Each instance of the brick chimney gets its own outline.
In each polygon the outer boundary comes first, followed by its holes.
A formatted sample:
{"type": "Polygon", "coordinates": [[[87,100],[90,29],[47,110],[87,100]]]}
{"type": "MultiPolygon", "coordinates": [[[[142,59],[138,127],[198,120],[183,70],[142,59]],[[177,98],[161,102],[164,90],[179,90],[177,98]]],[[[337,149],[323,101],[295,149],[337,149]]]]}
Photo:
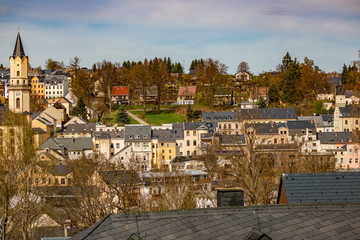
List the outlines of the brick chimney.
{"type": "Polygon", "coordinates": [[[244,206],[244,193],[242,189],[238,188],[218,188],[217,191],[217,207],[235,207],[244,206]]]}

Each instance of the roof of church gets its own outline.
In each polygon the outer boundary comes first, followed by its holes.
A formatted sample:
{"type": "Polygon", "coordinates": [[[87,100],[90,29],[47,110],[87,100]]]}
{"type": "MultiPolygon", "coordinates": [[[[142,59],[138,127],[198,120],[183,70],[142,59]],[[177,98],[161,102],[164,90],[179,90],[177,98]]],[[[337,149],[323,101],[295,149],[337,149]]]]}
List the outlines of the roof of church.
{"type": "Polygon", "coordinates": [[[22,57],[25,56],[25,52],[23,47],[19,31],[18,33],[14,49],[13,55],[14,59],[16,56],[22,57]]]}

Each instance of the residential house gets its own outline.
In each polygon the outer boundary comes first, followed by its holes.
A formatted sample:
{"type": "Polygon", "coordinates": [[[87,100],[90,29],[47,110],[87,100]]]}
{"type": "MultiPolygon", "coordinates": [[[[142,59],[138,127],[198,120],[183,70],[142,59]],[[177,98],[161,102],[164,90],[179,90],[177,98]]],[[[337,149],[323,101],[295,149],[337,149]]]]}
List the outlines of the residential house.
{"type": "Polygon", "coordinates": [[[297,120],[297,116],[295,110],[292,108],[271,108],[267,109],[240,109],[239,111],[221,112],[202,112],[202,122],[213,122],[218,123],[218,133],[235,134],[239,134],[243,133],[244,128],[242,123],[266,123],[271,122],[278,123],[282,122],[283,123],[292,120],[297,120]]]}
{"type": "Polygon", "coordinates": [[[48,139],[52,137],[54,137],[56,128],[55,123],[55,121],[50,121],[46,118],[44,118],[39,116],[32,120],[31,124],[33,131],[34,131],[38,134],[35,134],[36,138],[35,139],[35,146],[38,147],[48,139]]]}
{"type": "Polygon", "coordinates": [[[235,74],[235,78],[236,80],[239,84],[240,86],[241,82],[247,81],[250,81],[252,78],[252,74],[246,71],[242,70],[235,74]]]}
{"type": "Polygon", "coordinates": [[[195,100],[196,88],[196,86],[189,86],[187,87],[179,87],[177,98],[177,104],[180,105],[193,105],[195,100]]]}
{"type": "Polygon", "coordinates": [[[67,99],[63,97],[60,97],[55,104],[58,103],[65,107],[66,111],[66,114],[69,115],[70,115],[70,114],[72,110],[72,106],[71,102],[67,99]]]}
{"type": "Polygon", "coordinates": [[[356,159],[359,160],[358,154],[358,150],[359,145],[356,140],[357,138],[355,134],[350,132],[323,132],[318,134],[317,138],[319,142],[319,152],[329,152],[334,154],[336,159],[336,167],[341,169],[342,168],[358,168],[358,161],[356,164],[356,159]],[[349,151],[348,149],[349,146],[349,151]]]}
{"type": "Polygon", "coordinates": [[[251,102],[258,102],[260,98],[263,98],[266,102],[268,99],[268,94],[269,90],[268,87],[253,87],[249,89],[249,97],[248,101],[251,102]]]}
{"type": "Polygon", "coordinates": [[[65,121],[68,119],[68,115],[66,113],[66,109],[60,104],[56,104],[58,105],[50,106],[43,111],[39,116],[48,119],[49,121],[53,121],[50,119],[55,119],[57,128],[61,128],[62,126],[63,121],[65,121]]]}
{"type": "Polygon", "coordinates": [[[218,87],[220,88],[216,88],[214,94],[214,105],[233,105],[234,101],[233,96],[233,90],[232,88],[224,87],[218,87]]]}
{"type": "Polygon", "coordinates": [[[68,92],[69,87],[67,78],[58,78],[54,76],[50,76],[52,77],[47,77],[44,79],[45,89],[45,97],[46,99],[59,98],[64,97],[68,92]]]}
{"type": "Polygon", "coordinates": [[[112,89],[111,96],[111,100],[112,104],[117,104],[121,105],[124,104],[128,104],[130,103],[129,98],[130,87],[128,86],[113,86],[112,89]]]}
{"type": "Polygon", "coordinates": [[[131,145],[133,152],[133,158],[132,160],[134,164],[140,165],[143,171],[147,171],[151,169],[152,156],[151,143],[151,126],[147,125],[136,125],[125,125],[125,131],[124,135],[125,145],[131,145]]]}
{"type": "Polygon", "coordinates": [[[88,123],[84,124],[70,124],[65,127],[64,127],[58,131],[57,132],[57,137],[60,138],[72,138],[89,137],[93,137],[93,135],[96,129],[96,123],[88,123]]]}
{"type": "Polygon", "coordinates": [[[201,136],[210,132],[215,132],[215,126],[213,123],[195,122],[185,122],[180,124],[173,124],[174,128],[176,132],[176,136],[175,137],[179,147],[179,154],[186,156],[199,155],[201,150],[201,136]],[[183,134],[180,133],[182,130],[183,134]]]}
{"type": "Polygon", "coordinates": [[[264,145],[265,144],[287,144],[288,142],[289,130],[285,123],[276,123],[271,122],[267,123],[262,123],[246,124],[246,131],[252,135],[255,139],[255,144],[259,145],[260,144],[264,145]]]}
{"type": "Polygon", "coordinates": [[[176,137],[174,133],[174,130],[152,130],[152,166],[153,168],[164,169],[170,170],[170,162],[175,156],[179,155],[180,151],[179,152],[180,147],[176,144],[176,137]]]}
{"type": "Polygon", "coordinates": [[[183,171],[200,170],[204,171],[205,169],[204,162],[202,161],[200,161],[192,156],[177,156],[170,161],[171,167],[171,171],[183,171]]]}
{"type": "Polygon", "coordinates": [[[71,124],[87,124],[87,121],[83,119],[80,117],[73,117],[63,125],[65,126],[63,127],[66,127],[71,124]]]}
{"type": "Polygon", "coordinates": [[[76,107],[78,102],[78,98],[77,97],[70,88],[68,92],[65,96],[65,97],[69,102],[70,100],[71,105],[74,107],[76,107]]]}
{"type": "Polygon", "coordinates": [[[288,130],[289,142],[289,143],[296,144],[300,146],[302,146],[302,150],[306,152],[316,152],[318,151],[318,147],[316,129],[314,121],[310,120],[300,120],[296,121],[290,121],[286,122],[286,126],[288,130]]]}
{"type": "Polygon", "coordinates": [[[71,160],[80,158],[84,156],[85,157],[92,157],[93,153],[93,142],[91,137],[87,137],[85,138],[51,138],[49,139],[39,147],[39,150],[43,150],[47,149],[54,150],[70,159],[71,160]]]}
{"type": "Polygon", "coordinates": [[[323,204],[356,203],[360,201],[360,172],[330,172],[328,173],[294,173],[282,174],[278,193],[277,204],[323,204]]]}
{"type": "Polygon", "coordinates": [[[334,131],[338,132],[345,131],[352,131],[359,130],[360,128],[360,109],[358,106],[352,105],[351,106],[337,107],[335,108],[334,115],[334,131]]]}
{"type": "Polygon", "coordinates": [[[45,98],[45,86],[44,82],[45,76],[33,76],[31,80],[31,97],[38,99],[42,99],[45,98]]]}
{"type": "Polygon", "coordinates": [[[316,128],[316,132],[330,132],[334,131],[333,120],[333,115],[331,114],[323,114],[325,115],[313,116],[298,116],[298,120],[304,121],[305,120],[309,120],[313,122],[316,128]]]}
{"type": "Polygon", "coordinates": [[[119,152],[125,147],[124,134],[124,130],[119,129],[115,129],[112,131],[98,131],[94,133],[94,148],[96,153],[101,156],[105,157],[105,159],[107,159],[111,158],[119,152]]]}

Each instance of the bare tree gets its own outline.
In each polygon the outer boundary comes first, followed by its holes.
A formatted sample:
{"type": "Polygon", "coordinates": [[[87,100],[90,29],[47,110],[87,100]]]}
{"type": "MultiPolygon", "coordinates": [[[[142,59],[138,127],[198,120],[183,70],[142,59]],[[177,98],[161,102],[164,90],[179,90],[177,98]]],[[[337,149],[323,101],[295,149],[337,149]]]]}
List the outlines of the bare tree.
{"type": "Polygon", "coordinates": [[[244,71],[249,72],[250,70],[248,63],[243,61],[243,62],[240,63],[237,68],[237,72],[244,71]]]}
{"type": "Polygon", "coordinates": [[[22,115],[18,115],[11,112],[7,112],[2,116],[5,118],[0,131],[1,146],[0,157],[0,197],[1,239],[16,238],[21,238],[25,240],[32,238],[32,224],[35,218],[40,214],[43,205],[41,193],[35,187],[35,180],[33,177],[33,171],[37,158],[35,151],[33,134],[29,119],[22,115]]]}

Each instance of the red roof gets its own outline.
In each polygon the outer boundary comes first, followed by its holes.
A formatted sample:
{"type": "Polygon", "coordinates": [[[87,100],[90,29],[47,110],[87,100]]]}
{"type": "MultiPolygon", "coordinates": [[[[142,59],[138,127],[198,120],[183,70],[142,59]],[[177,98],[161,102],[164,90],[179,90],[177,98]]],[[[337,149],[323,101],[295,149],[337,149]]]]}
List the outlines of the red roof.
{"type": "Polygon", "coordinates": [[[115,96],[127,96],[129,95],[129,91],[130,87],[128,86],[116,86],[112,87],[112,94],[110,95],[115,96]]]}
{"type": "Polygon", "coordinates": [[[178,96],[194,96],[196,92],[196,86],[192,86],[188,87],[179,87],[178,96]]]}

